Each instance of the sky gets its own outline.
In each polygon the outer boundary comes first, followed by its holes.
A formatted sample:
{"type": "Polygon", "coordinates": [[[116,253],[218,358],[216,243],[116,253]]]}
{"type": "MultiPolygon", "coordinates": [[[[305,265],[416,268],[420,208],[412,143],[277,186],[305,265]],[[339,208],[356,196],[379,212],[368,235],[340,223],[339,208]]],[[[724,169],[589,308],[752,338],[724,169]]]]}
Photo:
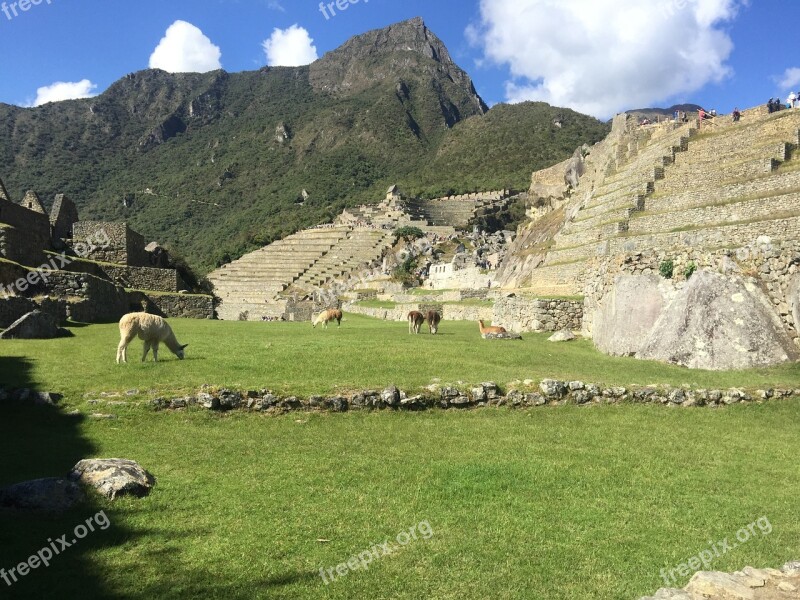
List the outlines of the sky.
{"type": "Polygon", "coordinates": [[[800,50],[796,28],[800,20],[800,1],[787,0],[333,0],[139,0],[0,0],[0,102],[26,107],[99,94],[126,74],[153,67],[173,72],[202,72],[220,68],[233,72],[259,69],[266,65],[295,66],[312,62],[354,35],[417,16],[446,44],[454,60],[471,75],[479,93],[488,104],[540,100],[606,119],[623,110],[690,102],[723,112],[757,105],[800,89],[800,50]]]}

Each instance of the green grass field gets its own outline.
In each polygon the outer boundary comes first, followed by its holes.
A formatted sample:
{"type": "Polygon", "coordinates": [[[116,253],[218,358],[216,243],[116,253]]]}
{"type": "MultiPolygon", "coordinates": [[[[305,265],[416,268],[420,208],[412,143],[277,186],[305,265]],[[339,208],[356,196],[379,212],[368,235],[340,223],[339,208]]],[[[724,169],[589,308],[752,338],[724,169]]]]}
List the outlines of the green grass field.
{"type": "Polygon", "coordinates": [[[436,598],[635,599],[665,585],[662,574],[763,517],[772,526],[709,564],[713,570],[734,570],[746,565],[777,566],[800,556],[800,506],[797,502],[798,399],[715,409],[682,409],[637,405],[453,411],[267,415],[197,411],[155,412],[143,401],[155,395],[193,390],[204,383],[307,394],[396,385],[409,390],[440,380],[474,382],[550,377],[605,383],[685,383],[706,387],[799,387],[796,367],[732,374],[698,372],[597,354],[587,341],[557,346],[534,334],[522,341],[494,344],[480,340],[475,323],[443,323],[441,336],[409,336],[404,323],[386,323],[348,315],[340,330],[312,330],[308,324],[171,321],[181,343],[190,343],[185,362],[164,351],[159,364],[137,362],[142,343],[132,344],[129,365],[115,366],[116,325],[74,327],[75,337],[45,342],[0,342],[0,381],[65,393],[61,410],[11,405],[2,408],[0,432],[5,458],[0,465],[0,484],[62,474],[81,458],[114,456],[137,460],[159,480],[149,498],[109,503],[99,500],[59,517],[0,513],[0,568],[9,569],[102,509],[112,522],[10,587],[0,580],[0,597],[167,598],[436,598]],[[326,585],[319,573],[388,540],[395,551],[326,585]],[[102,392],[121,392],[138,389],[129,406],[89,405],[102,392]],[[422,522],[430,534],[402,545],[393,540],[422,522]],[[116,414],[116,420],[92,420],[85,415],[97,411],[116,414]]]}

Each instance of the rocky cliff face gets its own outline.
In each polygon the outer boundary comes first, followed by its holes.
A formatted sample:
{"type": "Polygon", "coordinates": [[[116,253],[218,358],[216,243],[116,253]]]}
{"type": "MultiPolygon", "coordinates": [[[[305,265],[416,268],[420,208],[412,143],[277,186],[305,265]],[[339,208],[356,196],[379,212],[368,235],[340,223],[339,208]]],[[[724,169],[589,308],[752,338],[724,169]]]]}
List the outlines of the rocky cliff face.
{"type": "Polygon", "coordinates": [[[309,79],[315,90],[339,94],[351,94],[365,89],[379,83],[387,83],[396,87],[398,96],[402,98],[409,93],[408,79],[421,82],[427,79],[443,91],[456,93],[452,100],[463,117],[487,112],[488,108],[477,93],[469,76],[452,59],[445,45],[434,33],[429,30],[421,18],[417,17],[379,30],[371,31],[353,38],[311,65],[309,79]]]}

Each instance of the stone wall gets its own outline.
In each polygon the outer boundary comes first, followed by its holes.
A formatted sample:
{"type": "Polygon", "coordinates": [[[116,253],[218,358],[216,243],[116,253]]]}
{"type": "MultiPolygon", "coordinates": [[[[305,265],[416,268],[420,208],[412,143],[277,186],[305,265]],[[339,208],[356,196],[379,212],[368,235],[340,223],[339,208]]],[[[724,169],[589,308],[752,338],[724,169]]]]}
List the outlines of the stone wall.
{"type": "Polygon", "coordinates": [[[798,338],[798,319],[793,313],[800,281],[800,240],[774,242],[768,237],[760,237],[747,244],[743,244],[746,238],[740,239],[741,248],[733,249],[701,250],[690,247],[673,251],[651,249],[630,255],[617,255],[593,261],[585,271],[582,283],[586,297],[585,314],[583,325],[584,332],[590,334],[593,326],[592,316],[598,303],[610,290],[617,275],[623,273],[636,275],[658,273],[661,264],[670,259],[673,263],[673,277],[678,280],[684,279],[688,268],[692,266],[697,269],[706,268],[721,272],[736,272],[752,276],[771,300],[787,331],[792,338],[798,338]]]}
{"type": "Polygon", "coordinates": [[[477,267],[469,267],[457,270],[454,269],[452,264],[446,264],[444,265],[433,265],[431,268],[428,283],[432,289],[436,290],[467,289],[467,290],[488,288],[491,282],[493,286],[493,272],[483,272],[477,267]]]}
{"type": "Polygon", "coordinates": [[[190,406],[216,411],[245,410],[260,412],[322,411],[343,412],[350,410],[393,410],[416,411],[430,409],[476,409],[486,407],[530,408],[572,405],[585,406],[630,403],[689,408],[709,407],[718,410],[726,406],[768,401],[777,401],[798,396],[798,390],[773,388],[756,390],[727,389],[692,389],[685,387],[674,388],[666,386],[626,387],[618,386],[611,387],[579,381],[563,381],[544,378],[537,384],[526,385],[522,382],[511,382],[505,390],[492,381],[475,384],[430,385],[417,395],[412,395],[393,386],[380,390],[364,390],[344,395],[301,398],[294,396],[279,396],[267,389],[243,391],[205,386],[190,396],[169,399],[161,397],[154,398],[151,403],[156,410],[184,409],[190,406]]]}
{"type": "Polygon", "coordinates": [[[162,293],[152,294],[138,292],[129,292],[129,302],[131,310],[142,310],[149,313],[169,318],[213,319],[215,315],[214,296],[189,294],[166,294],[162,293]]]}
{"type": "Polygon", "coordinates": [[[516,298],[505,298],[497,301],[494,306],[492,324],[504,327],[510,331],[519,332],[528,332],[557,331],[564,329],[575,331],[581,330],[583,317],[583,301],[539,298],[534,299],[516,298]]]}
{"type": "Polygon", "coordinates": [[[63,323],[67,317],[67,310],[66,301],[61,299],[45,297],[33,299],[19,296],[11,296],[7,298],[0,298],[0,328],[7,328],[15,321],[31,311],[38,310],[50,314],[56,319],[58,323],[63,323]]]}
{"type": "Polygon", "coordinates": [[[130,229],[126,222],[116,223],[93,221],[80,221],[73,224],[72,243],[78,254],[90,260],[132,266],[145,267],[150,266],[148,254],[145,250],[144,237],[130,229]],[[76,248],[77,244],[85,244],[91,240],[101,240],[108,240],[107,245],[92,244],[87,252],[78,252],[76,248]]]}
{"type": "Polygon", "coordinates": [[[30,296],[43,295],[53,296],[65,299],[67,303],[68,318],[80,322],[111,322],[117,320],[128,311],[129,307],[127,295],[123,289],[103,279],[88,274],[58,271],[47,274],[48,283],[41,282],[31,288],[27,292],[30,296]]]}
{"type": "Polygon", "coordinates": [[[142,290],[165,292],[177,292],[188,288],[175,269],[161,269],[145,267],[129,267],[101,266],[102,271],[114,282],[127,288],[142,290]]]}
{"type": "Polygon", "coordinates": [[[44,250],[51,248],[50,222],[47,216],[27,209],[10,201],[0,200],[0,256],[27,266],[38,266],[45,262],[44,250]],[[4,228],[2,224],[9,226],[4,228]]]}
{"type": "Polygon", "coordinates": [[[52,235],[54,239],[67,239],[71,237],[73,224],[79,220],[78,212],[74,203],[63,194],[56,195],[54,203],[50,213],[50,220],[52,228],[52,235]]]}
{"type": "Polygon", "coordinates": [[[409,311],[419,311],[425,313],[430,309],[438,310],[444,321],[463,321],[492,320],[493,308],[489,306],[476,306],[456,304],[421,302],[423,303],[412,303],[398,304],[392,308],[376,308],[360,306],[356,304],[345,305],[344,310],[349,312],[383,320],[402,322],[406,321],[409,311]]]}

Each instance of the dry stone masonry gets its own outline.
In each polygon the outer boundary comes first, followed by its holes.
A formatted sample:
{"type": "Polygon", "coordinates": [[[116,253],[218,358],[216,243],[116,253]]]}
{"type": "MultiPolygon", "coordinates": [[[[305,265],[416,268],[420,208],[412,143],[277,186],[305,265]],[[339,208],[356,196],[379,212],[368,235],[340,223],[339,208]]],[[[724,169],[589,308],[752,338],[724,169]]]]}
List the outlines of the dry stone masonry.
{"type": "Polygon", "coordinates": [[[782,111],[772,115],[759,108],[745,111],[737,124],[729,117],[718,117],[711,122],[667,123],[643,127],[624,114],[616,118],[609,138],[593,147],[580,149],[569,161],[533,175],[530,194],[532,223],[521,229],[497,277],[505,289],[524,288],[529,294],[541,296],[579,296],[585,298],[582,329],[605,352],[666,360],[693,367],[728,369],[770,365],[797,359],[798,277],[800,226],[800,163],[794,152],[800,144],[800,111],[782,111]],[[702,302],[728,297],[729,303],[704,312],[702,302]],[[733,310],[726,325],[711,319],[726,307],[733,310]],[[663,281],[662,265],[670,264],[669,281],[663,281]]]}
{"type": "Polygon", "coordinates": [[[0,320],[7,324],[12,316],[19,317],[23,306],[30,310],[38,308],[54,316],[61,322],[67,317],[80,322],[115,321],[128,311],[146,308],[164,316],[206,318],[214,317],[214,302],[211,296],[185,297],[187,287],[176,270],[165,264],[163,251],[157,255],[147,250],[142,236],[135,232],[125,223],[92,222],[80,221],[74,203],[62,194],[56,196],[49,216],[36,192],[28,192],[20,204],[14,203],[0,181],[0,260],[0,282],[4,290],[0,303],[0,320]]]}

